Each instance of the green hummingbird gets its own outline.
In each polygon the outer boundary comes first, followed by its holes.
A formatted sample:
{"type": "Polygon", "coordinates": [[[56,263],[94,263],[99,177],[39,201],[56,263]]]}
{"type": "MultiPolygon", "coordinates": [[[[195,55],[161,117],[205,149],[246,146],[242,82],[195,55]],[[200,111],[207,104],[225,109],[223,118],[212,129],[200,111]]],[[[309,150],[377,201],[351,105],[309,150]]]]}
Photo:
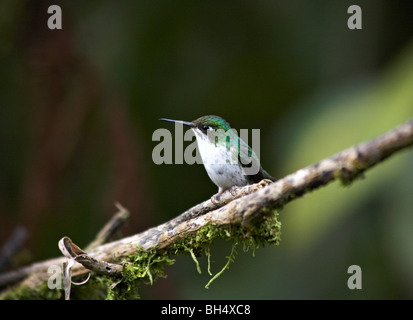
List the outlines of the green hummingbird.
{"type": "Polygon", "coordinates": [[[218,200],[220,195],[227,190],[232,190],[236,187],[240,187],[258,182],[264,179],[268,179],[272,181],[277,181],[264,170],[260,164],[259,160],[252,148],[239,137],[230,126],[228,122],[216,115],[207,115],[199,118],[191,122],[161,118],[160,120],[183,124],[190,127],[194,132],[197,142],[199,152],[203,163],[209,177],[218,188],[218,193],[213,196],[211,200],[218,200]]]}

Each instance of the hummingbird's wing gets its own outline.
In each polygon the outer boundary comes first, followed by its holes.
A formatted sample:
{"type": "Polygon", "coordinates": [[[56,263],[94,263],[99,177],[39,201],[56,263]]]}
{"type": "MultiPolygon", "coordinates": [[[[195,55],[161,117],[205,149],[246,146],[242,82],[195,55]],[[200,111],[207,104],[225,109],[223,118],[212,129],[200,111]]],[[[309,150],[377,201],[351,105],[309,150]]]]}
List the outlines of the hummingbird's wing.
{"type": "Polygon", "coordinates": [[[273,177],[264,170],[261,165],[259,159],[251,147],[246,143],[238,136],[238,161],[245,173],[250,179],[252,183],[256,183],[264,179],[268,179],[272,181],[277,181],[273,177]]]}

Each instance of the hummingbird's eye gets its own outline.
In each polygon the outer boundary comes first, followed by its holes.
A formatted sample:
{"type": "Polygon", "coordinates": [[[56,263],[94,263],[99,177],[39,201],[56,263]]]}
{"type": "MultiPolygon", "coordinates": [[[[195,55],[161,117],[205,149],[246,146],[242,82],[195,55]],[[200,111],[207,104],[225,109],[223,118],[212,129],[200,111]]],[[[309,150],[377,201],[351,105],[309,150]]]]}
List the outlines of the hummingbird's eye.
{"type": "Polygon", "coordinates": [[[203,125],[202,124],[201,129],[205,134],[209,128],[210,130],[211,128],[211,127],[207,125],[203,125]]]}

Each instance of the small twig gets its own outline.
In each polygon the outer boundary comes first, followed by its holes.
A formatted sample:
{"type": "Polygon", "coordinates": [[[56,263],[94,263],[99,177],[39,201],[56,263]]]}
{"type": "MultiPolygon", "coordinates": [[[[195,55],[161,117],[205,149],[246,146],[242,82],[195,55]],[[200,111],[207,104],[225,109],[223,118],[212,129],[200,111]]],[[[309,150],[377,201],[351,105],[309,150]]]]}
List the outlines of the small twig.
{"type": "Polygon", "coordinates": [[[68,258],[72,258],[75,261],[81,264],[86,268],[96,273],[112,277],[120,276],[123,266],[118,264],[109,263],[104,261],[100,261],[92,257],[87,253],[80,248],[68,237],[63,237],[59,242],[59,248],[64,255],[68,258]]]}
{"type": "Polygon", "coordinates": [[[129,217],[129,211],[120,204],[115,202],[115,206],[118,208],[118,212],[110,219],[96,236],[94,240],[87,246],[85,250],[88,251],[101,245],[111,240],[116,232],[122,227],[129,217]]]}
{"type": "Polygon", "coordinates": [[[67,237],[63,237],[58,244],[59,248],[63,254],[67,259],[67,261],[63,262],[63,279],[65,294],[65,299],[70,300],[71,284],[80,285],[85,283],[89,280],[90,272],[86,280],[80,283],[74,283],[72,280],[72,274],[71,269],[75,262],[77,262],[81,264],[88,269],[97,273],[112,277],[120,275],[123,267],[120,265],[113,264],[102,261],[99,261],[91,257],[84,251],[75,244],[71,239],[67,237]]]}
{"type": "MultiPolygon", "coordinates": [[[[97,235],[93,241],[87,246],[86,250],[89,251],[107,242],[108,242],[124,223],[128,219],[129,215],[129,211],[117,202],[116,204],[115,204],[118,210],[108,223],[105,224],[105,225],[97,235]]],[[[45,262],[41,262],[35,263],[25,267],[2,274],[0,274],[0,287],[2,287],[16,282],[26,277],[30,274],[34,274],[41,270],[43,270],[46,264],[63,264],[62,258],[53,258],[55,259],[50,259],[45,262]]]]}

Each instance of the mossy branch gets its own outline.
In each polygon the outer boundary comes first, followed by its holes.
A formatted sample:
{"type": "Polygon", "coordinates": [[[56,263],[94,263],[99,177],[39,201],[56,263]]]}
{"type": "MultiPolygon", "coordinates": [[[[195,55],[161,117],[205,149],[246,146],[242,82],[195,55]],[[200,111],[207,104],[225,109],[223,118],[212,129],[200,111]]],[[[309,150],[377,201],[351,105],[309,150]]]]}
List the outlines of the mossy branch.
{"type": "MultiPolygon", "coordinates": [[[[279,224],[273,222],[265,225],[266,220],[275,209],[279,209],[294,199],[335,180],[339,180],[346,185],[352,182],[366,171],[395,153],[413,145],[413,119],[376,138],[349,148],[338,153],[315,164],[299,170],[273,183],[264,180],[257,184],[239,188],[233,195],[229,192],[224,193],[219,202],[206,201],[192,208],[173,219],[163,224],[138,234],[98,246],[88,251],[89,255],[97,260],[112,263],[124,263],[124,269],[134,270],[129,264],[132,256],[153,250],[159,251],[170,265],[170,255],[190,252],[193,257],[198,253],[203,253],[207,250],[204,244],[219,236],[230,238],[237,237],[236,242],[240,241],[254,248],[259,245],[271,242],[278,243],[279,237],[279,224]]],[[[47,272],[48,267],[54,264],[61,264],[65,258],[58,258],[34,264],[15,271],[0,275],[0,287],[20,280],[20,286],[31,292],[35,291],[46,283],[49,276],[47,272]]],[[[72,276],[85,274],[89,271],[83,266],[78,264],[72,267],[72,276]]],[[[145,261],[146,265],[157,265],[162,259],[155,260],[151,253],[151,261],[145,261]]],[[[152,283],[154,275],[149,269],[139,274],[148,275],[152,283]]],[[[234,257],[231,253],[228,262],[234,257]]],[[[12,289],[7,297],[13,294],[12,289]]]]}

